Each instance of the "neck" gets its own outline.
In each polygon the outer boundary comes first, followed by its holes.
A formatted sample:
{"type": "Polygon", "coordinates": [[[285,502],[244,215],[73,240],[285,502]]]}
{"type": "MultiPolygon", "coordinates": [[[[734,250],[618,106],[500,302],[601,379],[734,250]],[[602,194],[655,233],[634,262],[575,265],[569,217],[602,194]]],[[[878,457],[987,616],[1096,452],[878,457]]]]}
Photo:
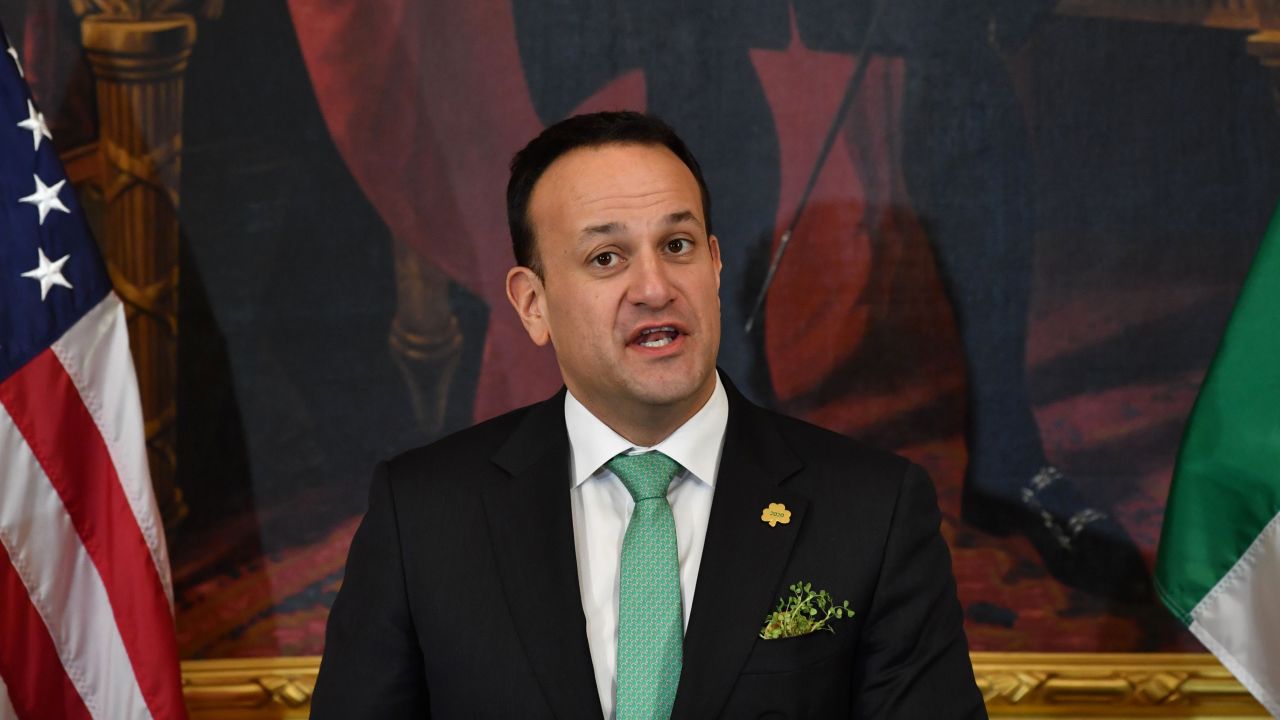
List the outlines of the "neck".
{"type": "Polygon", "coordinates": [[[594,416],[625,439],[639,447],[652,447],[668,437],[704,407],[714,392],[716,380],[714,374],[711,380],[697,395],[685,402],[668,405],[651,405],[638,403],[622,408],[615,406],[597,406],[593,399],[573,394],[594,416]]]}

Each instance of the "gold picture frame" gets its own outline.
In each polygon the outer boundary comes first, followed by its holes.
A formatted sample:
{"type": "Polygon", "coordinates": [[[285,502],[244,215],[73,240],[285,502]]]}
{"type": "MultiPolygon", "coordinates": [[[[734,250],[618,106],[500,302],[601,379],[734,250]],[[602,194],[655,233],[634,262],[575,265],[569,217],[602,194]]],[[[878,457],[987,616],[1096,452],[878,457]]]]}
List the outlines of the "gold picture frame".
{"type": "MultiPolygon", "coordinates": [[[[1211,654],[1006,653],[977,651],[971,655],[977,682],[993,718],[1102,718],[1114,720],[1137,718],[1268,718],[1268,713],[1211,654]]],[[[184,694],[193,720],[289,720],[308,717],[320,657],[190,660],[182,663],[184,694]]]]}

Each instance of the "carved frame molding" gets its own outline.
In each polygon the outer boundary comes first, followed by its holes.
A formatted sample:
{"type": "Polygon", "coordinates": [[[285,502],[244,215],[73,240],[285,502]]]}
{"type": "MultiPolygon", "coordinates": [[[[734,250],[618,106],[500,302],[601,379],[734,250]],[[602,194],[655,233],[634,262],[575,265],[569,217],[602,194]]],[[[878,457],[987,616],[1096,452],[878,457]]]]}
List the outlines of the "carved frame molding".
{"type": "MultiPolygon", "coordinates": [[[[1267,718],[1267,713],[1211,654],[1154,654],[1006,653],[976,652],[971,655],[978,685],[992,717],[1033,719],[1038,718],[1267,718]]],[[[281,720],[308,717],[320,657],[191,660],[182,663],[184,694],[193,720],[281,720]]]]}
{"type": "Polygon", "coordinates": [[[1212,28],[1257,31],[1275,28],[1280,16],[1280,4],[1275,0],[1060,0],[1055,9],[1058,15],[1104,19],[1192,25],[1212,28]]]}

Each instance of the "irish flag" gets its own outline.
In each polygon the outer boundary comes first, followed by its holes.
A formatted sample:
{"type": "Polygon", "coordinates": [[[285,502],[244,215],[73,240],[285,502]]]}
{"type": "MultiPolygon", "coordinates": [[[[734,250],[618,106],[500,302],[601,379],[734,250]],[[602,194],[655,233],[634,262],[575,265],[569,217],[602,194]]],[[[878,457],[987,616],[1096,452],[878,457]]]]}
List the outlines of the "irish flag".
{"type": "Polygon", "coordinates": [[[1183,440],[1168,501],[1157,561],[1156,582],[1161,600],[1273,715],[1280,717],[1280,213],[1274,218],[1247,278],[1221,344],[1202,387],[1183,440]]]}

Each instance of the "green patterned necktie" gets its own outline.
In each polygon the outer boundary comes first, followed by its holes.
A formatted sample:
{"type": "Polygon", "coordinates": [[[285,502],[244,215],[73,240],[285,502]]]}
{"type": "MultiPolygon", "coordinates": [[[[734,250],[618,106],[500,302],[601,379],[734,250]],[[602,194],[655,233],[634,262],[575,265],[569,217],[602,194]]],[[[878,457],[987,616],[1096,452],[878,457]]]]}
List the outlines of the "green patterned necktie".
{"type": "Polygon", "coordinates": [[[625,534],[620,563],[620,595],[617,655],[617,690],[615,712],[617,720],[651,720],[670,718],[681,670],[683,630],[679,566],[674,517],[666,496],[671,479],[682,470],[679,464],[659,451],[634,455],[619,454],[605,465],[618,476],[635,501],[635,507],[625,534]]]}

